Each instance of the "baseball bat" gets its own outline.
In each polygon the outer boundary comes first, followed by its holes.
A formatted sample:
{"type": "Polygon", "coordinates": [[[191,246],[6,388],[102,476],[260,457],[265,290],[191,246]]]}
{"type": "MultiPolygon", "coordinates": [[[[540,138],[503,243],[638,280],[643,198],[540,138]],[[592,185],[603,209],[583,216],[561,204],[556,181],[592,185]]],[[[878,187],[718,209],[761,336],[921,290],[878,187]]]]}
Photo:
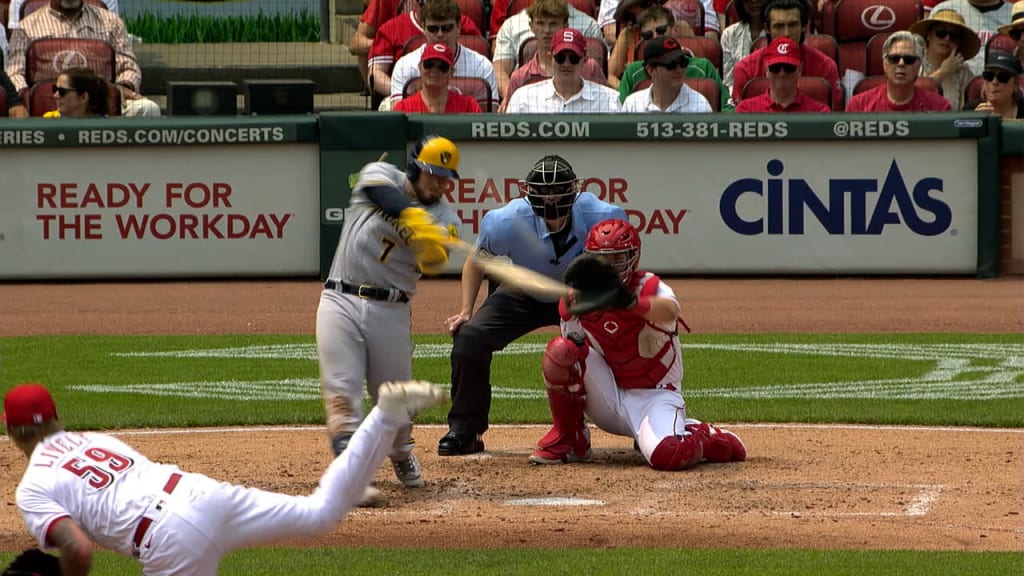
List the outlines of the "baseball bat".
{"type": "Polygon", "coordinates": [[[388,158],[389,154],[386,150],[380,156],[378,160],[378,162],[383,162],[388,158]]]}
{"type": "Polygon", "coordinates": [[[449,247],[463,252],[472,257],[485,273],[493,277],[501,283],[535,296],[546,297],[559,297],[567,293],[571,289],[561,282],[529,269],[477,251],[473,245],[461,239],[456,239],[447,243],[449,247]]]}

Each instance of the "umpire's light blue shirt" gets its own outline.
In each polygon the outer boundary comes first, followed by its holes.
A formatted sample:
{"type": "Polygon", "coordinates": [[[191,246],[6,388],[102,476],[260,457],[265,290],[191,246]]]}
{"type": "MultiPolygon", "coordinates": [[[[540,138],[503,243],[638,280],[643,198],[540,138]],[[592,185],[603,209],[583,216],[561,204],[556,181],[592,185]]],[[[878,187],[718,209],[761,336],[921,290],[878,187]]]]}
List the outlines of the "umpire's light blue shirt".
{"type": "Polygon", "coordinates": [[[486,213],[482,220],[476,246],[496,256],[507,256],[516,264],[533,270],[552,278],[560,280],[569,263],[582,253],[588,232],[596,223],[608,219],[628,219],[623,209],[600,200],[590,192],[581,192],[572,207],[572,229],[566,240],[569,246],[565,253],[557,257],[551,235],[543,218],[535,215],[527,199],[521,198],[513,200],[503,207],[486,213]]]}

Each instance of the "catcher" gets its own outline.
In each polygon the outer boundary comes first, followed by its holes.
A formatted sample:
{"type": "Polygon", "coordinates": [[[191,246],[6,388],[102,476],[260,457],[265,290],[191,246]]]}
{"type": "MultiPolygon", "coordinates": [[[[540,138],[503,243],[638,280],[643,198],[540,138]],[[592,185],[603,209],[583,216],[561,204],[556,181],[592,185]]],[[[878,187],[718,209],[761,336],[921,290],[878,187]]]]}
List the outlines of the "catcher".
{"type": "Polygon", "coordinates": [[[606,220],[595,225],[586,237],[584,254],[572,262],[563,276],[572,291],[560,301],[561,334],[547,344],[541,365],[554,426],[538,443],[529,460],[540,465],[588,461],[592,454],[589,430],[584,420],[585,413],[602,431],[631,437],[650,466],[658,470],[680,470],[693,467],[704,459],[711,462],[743,462],[747,449],[734,433],[688,418],[681,390],[683,364],[677,335],[680,307],[673,290],[653,274],[637,270],[642,242],[635,228],[624,220],[606,220]]]}
{"type": "Polygon", "coordinates": [[[104,434],[65,431],[50,393],[42,384],[19,384],[5,394],[3,419],[9,439],[28,457],[28,466],[16,490],[16,504],[31,534],[43,547],[60,549],[59,571],[54,571],[54,557],[28,550],[9,567],[10,575],[27,568],[30,574],[77,576],[90,573],[94,542],[120,554],[138,559],[146,576],[216,575],[222,556],[232,551],[291,538],[313,537],[331,529],[357,504],[403,428],[418,411],[440,404],[445,396],[439,388],[425,381],[387,382],[380,387],[377,405],[354,433],[344,454],[329,464],[316,490],[309,496],[284,495],[220,482],[201,474],[182,472],[177,466],[156,463],[118,439],[104,434]]]}

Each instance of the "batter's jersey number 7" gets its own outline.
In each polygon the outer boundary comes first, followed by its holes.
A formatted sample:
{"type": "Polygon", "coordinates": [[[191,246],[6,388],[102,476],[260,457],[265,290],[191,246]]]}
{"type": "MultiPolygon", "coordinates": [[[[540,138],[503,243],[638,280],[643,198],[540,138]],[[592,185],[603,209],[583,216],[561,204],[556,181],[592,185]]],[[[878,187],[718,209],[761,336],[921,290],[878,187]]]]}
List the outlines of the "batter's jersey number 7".
{"type": "Polygon", "coordinates": [[[86,480],[90,487],[101,490],[107,487],[115,480],[117,476],[131,468],[135,464],[131,458],[106,449],[91,446],[82,452],[85,459],[77,457],[71,459],[64,464],[62,468],[71,472],[77,476],[86,480]],[[86,461],[91,459],[92,463],[86,461]]]}

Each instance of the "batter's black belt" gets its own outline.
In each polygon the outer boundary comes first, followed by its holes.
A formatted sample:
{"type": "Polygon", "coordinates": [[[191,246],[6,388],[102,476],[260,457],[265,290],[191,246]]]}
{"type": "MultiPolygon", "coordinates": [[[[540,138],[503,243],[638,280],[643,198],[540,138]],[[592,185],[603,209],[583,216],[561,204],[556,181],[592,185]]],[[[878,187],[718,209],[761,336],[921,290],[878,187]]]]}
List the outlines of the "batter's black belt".
{"type": "Polygon", "coordinates": [[[409,296],[401,290],[384,288],[366,284],[354,284],[342,281],[328,280],[325,284],[326,289],[338,290],[345,294],[355,295],[360,298],[371,300],[380,301],[403,303],[409,302],[409,296]]]}

